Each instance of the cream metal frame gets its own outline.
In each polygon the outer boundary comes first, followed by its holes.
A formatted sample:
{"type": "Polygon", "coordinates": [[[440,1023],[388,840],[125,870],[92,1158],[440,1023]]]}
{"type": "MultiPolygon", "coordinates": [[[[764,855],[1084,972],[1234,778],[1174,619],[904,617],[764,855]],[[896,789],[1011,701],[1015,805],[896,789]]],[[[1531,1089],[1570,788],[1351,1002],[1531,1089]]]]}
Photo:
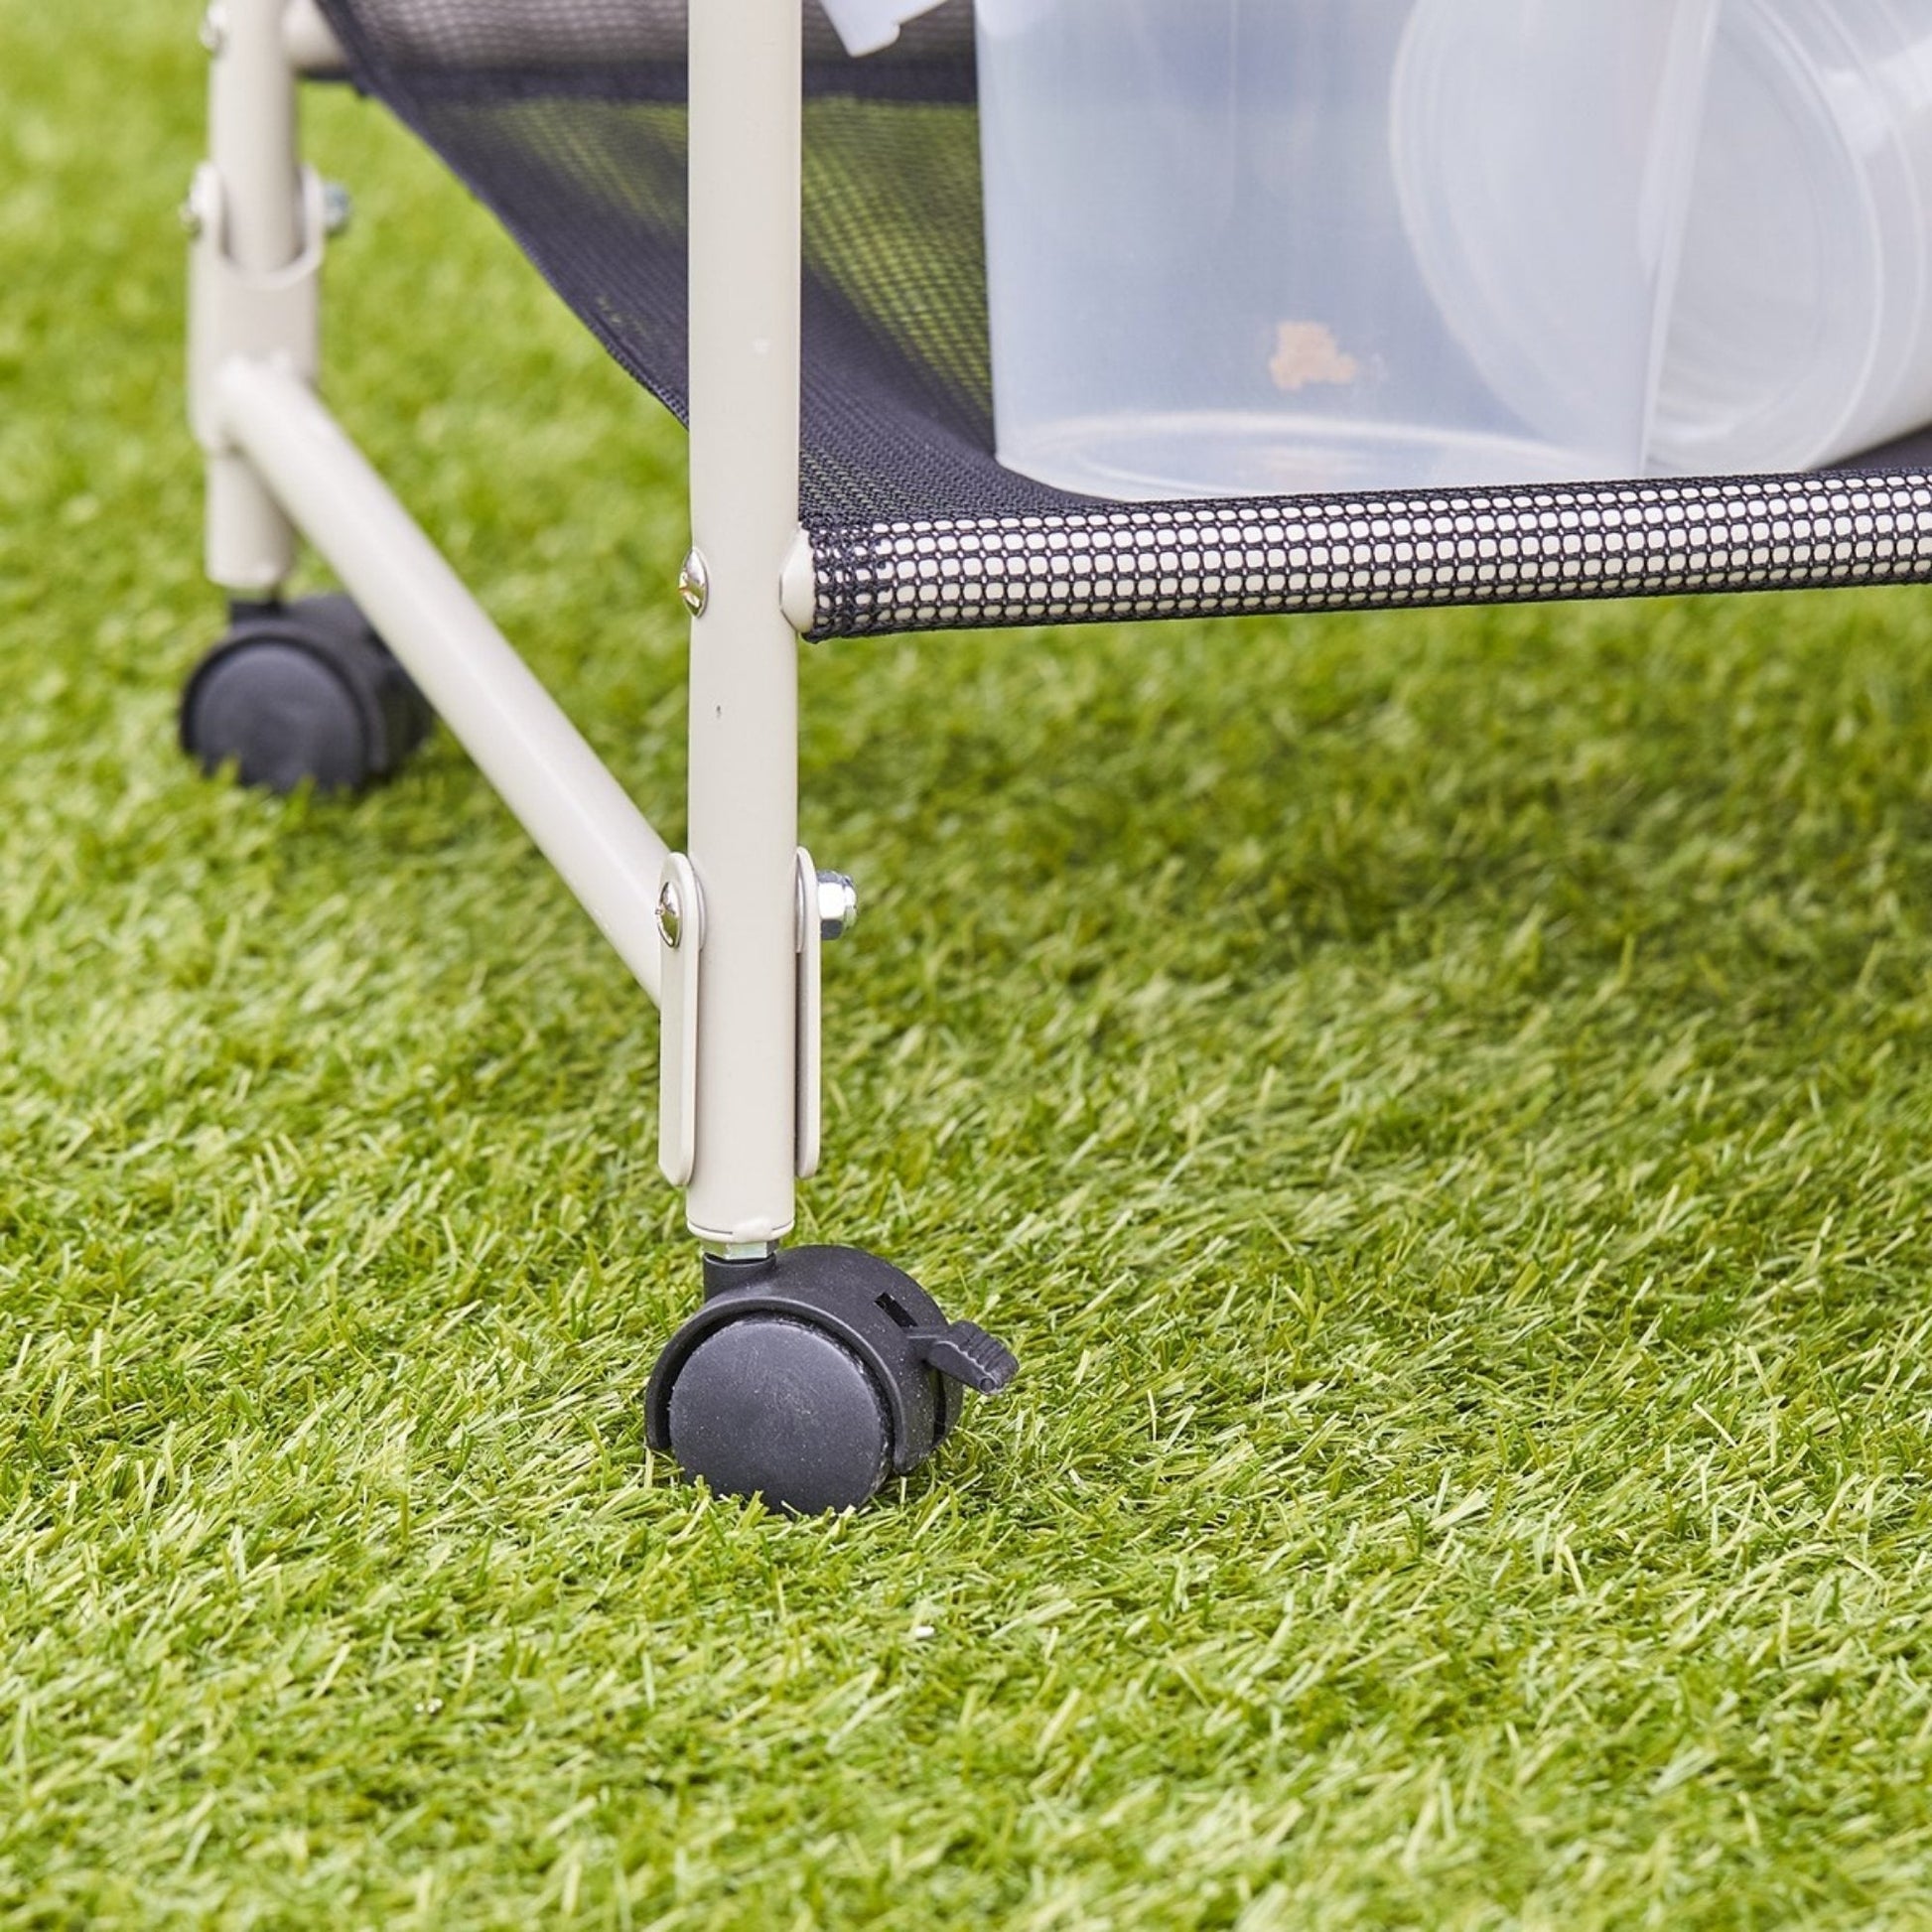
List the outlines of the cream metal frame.
{"type": "Polygon", "coordinates": [[[797,843],[798,631],[785,612],[810,616],[809,555],[798,526],[801,38],[798,0],[704,0],[690,20],[691,554],[684,579],[691,608],[689,852],[672,854],[319,399],[321,272],[328,199],[300,158],[299,81],[342,71],[343,55],[313,0],[213,0],[202,30],[211,65],[209,157],[191,190],[191,415],[207,464],[207,576],[239,602],[274,600],[295,566],[298,536],[311,542],[664,1015],[659,1155],[666,1176],[686,1190],[688,1223],[707,1254],[734,1263],[766,1258],[794,1224],[794,1181],[816,1166],[819,1136],[819,876],[797,843]]]}

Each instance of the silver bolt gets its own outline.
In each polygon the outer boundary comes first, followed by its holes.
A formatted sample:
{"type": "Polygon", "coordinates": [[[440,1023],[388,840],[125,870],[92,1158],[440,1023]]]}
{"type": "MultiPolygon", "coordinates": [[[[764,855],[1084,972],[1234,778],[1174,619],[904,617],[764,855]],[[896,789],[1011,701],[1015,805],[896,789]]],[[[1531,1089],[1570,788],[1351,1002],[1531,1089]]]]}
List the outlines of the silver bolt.
{"type": "Polygon", "coordinates": [[[836,872],[822,871],[817,874],[816,891],[816,907],[821,938],[829,942],[841,938],[856,924],[859,908],[859,897],[853,879],[836,872]]]}
{"type": "Polygon", "coordinates": [[[702,616],[708,606],[709,588],[708,569],[702,554],[694,548],[685,557],[678,579],[678,592],[689,613],[695,618],[702,616]]]}
{"type": "Polygon", "coordinates": [[[228,30],[228,17],[226,7],[217,0],[206,9],[199,31],[200,44],[209,56],[218,56],[225,50],[228,30]]]}
{"type": "Polygon", "coordinates": [[[199,239],[209,226],[216,203],[209,172],[203,168],[192,180],[188,194],[180,205],[178,214],[182,230],[192,240],[199,239]]]}
{"type": "Polygon", "coordinates": [[[681,941],[683,913],[680,899],[674,885],[667,881],[662,888],[657,902],[655,915],[657,928],[664,943],[670,950],[677,950],[681,941]]]}
{"type": "Polygon", "coordinates": [[[326,182],[322,192],[324,235],[332,238],[342,235],[349,228],[353,217],[354,206],[351,194],[345,186],[335,182],[326,182]]]}

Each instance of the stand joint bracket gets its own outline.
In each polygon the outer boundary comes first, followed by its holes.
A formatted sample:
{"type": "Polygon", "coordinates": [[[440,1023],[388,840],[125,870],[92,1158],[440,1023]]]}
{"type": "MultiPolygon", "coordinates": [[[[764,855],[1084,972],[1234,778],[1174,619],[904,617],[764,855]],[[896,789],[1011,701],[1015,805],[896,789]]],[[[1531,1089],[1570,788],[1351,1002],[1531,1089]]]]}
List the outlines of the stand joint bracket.
{"type": "Polygon", "coordinates": [[[197,171],[183,213],[191,238],[190,415],[196,438],[209,455],[230,455],[236,446],[223,420],[217,382],[223,366],[237,357],[277,363],[312,387],[319,378],[321,361],[320,277],[330,217],[327,187],[312,169],[301,170],[302,247],[294,262],[268,273],[243,269],[234,262],[228,242],[226,197],[221,175],[212,164],[205,164],[197,171]]]}

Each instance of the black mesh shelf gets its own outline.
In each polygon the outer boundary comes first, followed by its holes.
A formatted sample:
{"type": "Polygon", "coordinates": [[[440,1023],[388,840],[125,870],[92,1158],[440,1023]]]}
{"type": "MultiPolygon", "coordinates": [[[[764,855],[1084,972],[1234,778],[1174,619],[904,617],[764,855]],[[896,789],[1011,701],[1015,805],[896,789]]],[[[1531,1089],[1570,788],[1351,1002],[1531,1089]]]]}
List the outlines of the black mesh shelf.
{"type": "MultiPolygon", "coordinates": [[[[815,4],[807,7],[802,521],[812,544],[818,584],[813,638],[964,627],[1921,582],[1932,578],[1932,459],[1909,447],[1833,474],[1124,505],[1068,495],[1003,470],[994,459],[970,15],[964,0],[952,0],[907,28],[897,49],[859,63],[843,58],[815,4]]],[[[686,415],[683,5],[670,0],[321,0],[349,56],[353,82],[391,107],[492,207],[529,257],[621,365],[683,419],[686,415]]]]}

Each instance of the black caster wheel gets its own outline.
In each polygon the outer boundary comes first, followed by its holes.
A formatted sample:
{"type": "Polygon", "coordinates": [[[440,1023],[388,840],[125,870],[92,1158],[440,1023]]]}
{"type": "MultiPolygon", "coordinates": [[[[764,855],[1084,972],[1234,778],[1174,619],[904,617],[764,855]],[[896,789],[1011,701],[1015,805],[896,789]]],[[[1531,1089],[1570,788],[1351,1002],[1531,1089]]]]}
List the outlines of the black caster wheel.
{"type": "Polygon", "coordinates": [[[211,773],[232,760],[242,783],[286,794],[307,781],[323,792],[356,790],[394,773],[429,733],[434,719],[428,704],[349,599],[337,594],[305,598],[287,606],[235,607],[229,629],[191,675],[181,703],[180,735],[183,748],[211,773]]]}
{"type": "Polygon", "coordinates": [[[949,1322],[926,1291],[899,1270],[859,1250],[811,1246],[745,1264],[705,1259],[706,1303],[676,1333],[656,1366],[645,1397],[647,1441],[720,1494],[762,1497],[770,1506],[804,1516],[855,1507],[869,1500],[891,1476],[913,1470],[951,1430],[968,1387],[990,1395],[1008,1386],[1019,1365],[1005,1347],[972,1322],[949,1322]]]}

